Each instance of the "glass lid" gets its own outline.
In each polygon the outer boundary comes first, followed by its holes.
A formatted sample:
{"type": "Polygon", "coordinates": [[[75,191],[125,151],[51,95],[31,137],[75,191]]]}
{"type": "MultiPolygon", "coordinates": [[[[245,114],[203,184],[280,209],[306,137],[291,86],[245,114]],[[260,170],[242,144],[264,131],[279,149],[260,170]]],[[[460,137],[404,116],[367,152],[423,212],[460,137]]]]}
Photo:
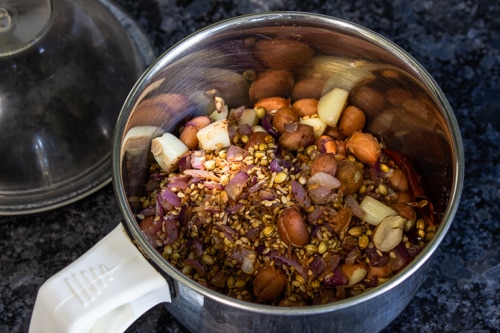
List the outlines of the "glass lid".
{"type": "Polygon", "coordinates": [[[78,1],[68,0],[20,0],[12,1],[0,0],[0,151],[3,155],[0,165],[0,215],[28,214],[47,210],[73,202],[99,189],[111,180],[111,144],[115,123],[125,98],[135,82],[155,56],[148,39],[132,19],[111,1],[95,0],[78,1]]]}

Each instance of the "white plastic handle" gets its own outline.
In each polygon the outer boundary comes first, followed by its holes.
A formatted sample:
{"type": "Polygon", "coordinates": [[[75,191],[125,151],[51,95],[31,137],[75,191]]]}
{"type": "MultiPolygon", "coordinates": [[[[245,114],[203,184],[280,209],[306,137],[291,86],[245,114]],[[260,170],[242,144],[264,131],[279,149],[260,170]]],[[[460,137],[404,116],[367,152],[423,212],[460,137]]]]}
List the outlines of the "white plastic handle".
{"type": "Polygon", "coordinates": [[[38,292],[29,329],[29,333],[88,332],[122,332],[144,313],[156,304],[171,301],[170,290],[167,282],[142,255],[129,238],[121,222],[116,228],[77,260],[59,272],[44,283],[38,292]]]}

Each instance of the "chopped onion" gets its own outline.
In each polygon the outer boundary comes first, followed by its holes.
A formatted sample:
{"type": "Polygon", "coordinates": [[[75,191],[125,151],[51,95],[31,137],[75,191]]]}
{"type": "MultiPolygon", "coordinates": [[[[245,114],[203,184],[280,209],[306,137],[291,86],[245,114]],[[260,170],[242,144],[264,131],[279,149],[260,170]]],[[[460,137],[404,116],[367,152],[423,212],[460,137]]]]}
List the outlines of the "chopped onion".
{"type": "Polygon", "coordinates": [[[349,207],[355,216],[361,219],[364,219],[366,214],[357,201],[352,195],[347,195],[344,200],[345,200],[346,205],[349,207]]]}
{"type": "Polygon", "coordinates": [[[225,187],[225,190],[230,198],[235,201],[242,193],[246,186],[246,181],[247,181],[249,177],[247,173],[242,171],[239,171],[229,182],[225,187]]]}
{"type": "Polygon", "coordinates": [[[160,191],[160,195],[162,199],[163,199],[171,205],[175,207],[180,207],[181,205],[181,200],[177,195],[177,194],[167,187],[165,187],[160,191]]]}
{"type": "Polygon", "coordinates": [[[341,182],[336,178],[328,173],[322,172],[318,172],[307,180],[307,191],[311,200],[315,203],[326,203],[327,200],[333,189],[339,188],[341,186],[341,182]]]}
{"type": "Polygon", "coordinates": [[[305,209],[308,209],[311,205],[311,201],[306,191],[302,185],[298,182],[294,180],[291,183],[291,185],[292,193],[299,206],[305,209]]]}

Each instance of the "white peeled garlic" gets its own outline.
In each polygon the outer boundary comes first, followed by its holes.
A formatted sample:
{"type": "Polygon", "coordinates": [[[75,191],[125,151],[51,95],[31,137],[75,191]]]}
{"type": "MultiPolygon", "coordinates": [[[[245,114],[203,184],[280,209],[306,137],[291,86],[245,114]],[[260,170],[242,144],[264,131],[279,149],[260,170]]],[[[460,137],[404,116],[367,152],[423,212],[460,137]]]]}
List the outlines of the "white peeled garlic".
{"type": "Polygon", "coordinates": [[[304,118],[299,121],[299,123],[308,125],[312,127],[314,132],[314,135],[315,139],[319,138],[325,131],[327,127],[327,125],[324,121],[317,117],[310,117],[308,118],[304,118]]]}
{"type": "Polygon", "coordinates": [[[342,112],[346,105],[349,93],[347,90],[339,88],[335,88],[330,91],[321,97],[318,102],[318,114],[320,119],[324,121],[327,125],[334,128],[337,124],[342,112]]]}
{"type": "Polygon", "coordinates": [[[190,149],[178,138],[170,133],[164,133],[162,136],[152,139],[151,144],[151,151],[156,161],[163,170],[167,172],[170,172],[172,168],[176,165],[181,156],[186,153],[190,149]]]}
{"type": "Polygon", "coordinates": [[[230,146],[231,143],[229,135],[229,122],[225,119],[216,121],[201,129],[196,134],[198,139],[200,148],[204,150],[214,150],[230,146]]]}
{"type": "Polygon", "coordinates": [[[242,112],[240,117],[238,120],[238,125],[248,125],[251,127],[256,126],[259,122],[259,117],[258,117],[255,109],[251,108],[252,109],[246,109],[242,112]]]}
{"type": "Polygon", "coordinates": [[[380,201],[374,198],[367,195],[363,199],[360,204],[361,209],[364,211],[365,215],[363,220],[370,224],[374,225],[378,225],[384,219],[389,216],[393,216],[398,215],[398,212],[380,201]]]}
{"type": "Polygon", "coordinates": [[[399,216],[389,216],[383,219],[376,229],[373,235],[373,242],[376,248],[382,252],[386,252],[391,250],[394,248],[401,242],[403,234],[403,229],[406,221],[403,217],[399,216]]]}
{"type": "Polygon", "coordinates": [[[252,127],[252,131],[253,133],[258,132],[263,132],[267,133],[267,132],[264,127],[261,126],[261,125],[257,125],[252,127]]]}

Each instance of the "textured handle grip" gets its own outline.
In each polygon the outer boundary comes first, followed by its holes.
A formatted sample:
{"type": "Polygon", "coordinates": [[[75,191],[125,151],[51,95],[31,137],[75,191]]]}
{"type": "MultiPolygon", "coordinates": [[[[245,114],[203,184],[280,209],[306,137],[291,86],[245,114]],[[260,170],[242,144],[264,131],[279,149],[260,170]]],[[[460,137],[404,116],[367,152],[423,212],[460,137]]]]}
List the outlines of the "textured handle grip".
{"type": "Polygon", "coordinates": [[[78,259],[45,282],[41,287],[38,293],[29,329],[30,333],[48,332],[52,333],[63,332],[122,332],[144,313],[158,303],[171,301],[169,287],[166,281],[151,265],[142,255],[129,238],[122,224],[119,224],[114,230],[78,259]]]}

